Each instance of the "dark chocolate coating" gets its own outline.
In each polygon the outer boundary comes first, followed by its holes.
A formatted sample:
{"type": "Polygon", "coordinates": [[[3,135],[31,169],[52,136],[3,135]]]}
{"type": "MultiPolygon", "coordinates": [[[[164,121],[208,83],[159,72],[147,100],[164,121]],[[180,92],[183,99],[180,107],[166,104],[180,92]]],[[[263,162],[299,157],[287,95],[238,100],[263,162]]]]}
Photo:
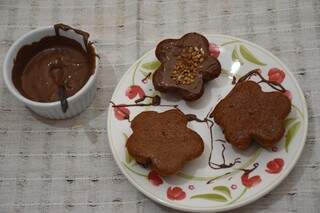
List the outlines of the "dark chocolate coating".
{"type": "Polygon", "coordinates": [[[254,141],[264,147],[270,148],[276,144],[283,136],[285,132],[284,119],[287,117],[291,110],[291,101],[282,93],[277,91],[271,92],[263,92],[259,84],[253,81],[244,81],[237,84],[225,98],[219,102],[210,116],[214,118],[215,122],[223,129],[226,140],[239,149],[246,149],[254,141]]]}
{"type": "Polygon", "coordinates": [[[178,39],[167,39],[160,42],[157,46],[155,54],[158,59],[161,63],[161,65],[155,72],[153,76],[153,84],[156,90],[166,93],[166,92],[175,93],[181,96],[184,100],[191,101],[198,99],[201,97],[204,91],[204,82],[217,78],[221,72],[221,66],[219,62],[216,58],[209,55],[209,43],[207,39],[203,36],[197,33],[189,33],[178,39]],[[204,61],[200,65],[197,71],[198,73],[195,80],[192,84],[186,85],[177,85],[175,81],[171,79],[171,74],[177,61],[177,57],[182,54],[182,49],[189,46],[194,47],[202,48],[204,52],[204,61]]]}
{"type": "Polygon", "coordinates": [[[186,116],[181,111],[176,109],[173,109],[160,113],[153,111],[146,111],[141,113],[134,118],[131,123],[131,127],[133,131],[132,135],[127,140],[126,146],[129,153],[138,163],[149,166],[158,173],[163,176],[172,175],[178,172],[186,162],[194,159],[201,155],[204,149],[204,145],[201,137],[194,131],[188,128],[187,125],[188,121],[186,116]]]}

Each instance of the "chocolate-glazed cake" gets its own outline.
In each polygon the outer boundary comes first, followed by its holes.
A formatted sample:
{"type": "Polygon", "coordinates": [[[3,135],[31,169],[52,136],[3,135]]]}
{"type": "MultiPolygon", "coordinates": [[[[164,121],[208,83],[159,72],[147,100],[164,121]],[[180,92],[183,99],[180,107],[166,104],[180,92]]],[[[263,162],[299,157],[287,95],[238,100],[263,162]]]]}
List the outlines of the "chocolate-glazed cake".
{"type": "Polygon", "coordinates": [[[189,33],[178,39],[167,39],[160,42],[157,46],[155,54],[158,59],[161,63],[161,65],[155,72],[153,76],[153,84],[156,90],[162,92],[175,93],[182,97],[184,100],[191,101],[198,99],[201,97],[204,91],[204,82],[217,78],[221,72],[221,66],[218,60],[214,57],[209,55],[209,42],[205,37],[197,33],[189,33]]]}

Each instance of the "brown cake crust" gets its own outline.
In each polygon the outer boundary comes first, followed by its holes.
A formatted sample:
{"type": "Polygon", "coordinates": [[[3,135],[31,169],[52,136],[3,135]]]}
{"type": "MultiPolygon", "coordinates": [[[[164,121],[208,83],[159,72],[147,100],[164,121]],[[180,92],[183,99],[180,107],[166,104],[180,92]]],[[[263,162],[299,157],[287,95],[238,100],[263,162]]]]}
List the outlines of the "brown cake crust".
{"type": "Polygon", "coordinates": [[[204,147],[202,139],[196,132],[187,127],[187,117],[179,110],[173,109],[160,113],[153,111],[146,111],[141,113],[134,118],[131,123],[131,127],[133,131],[132,135],[127,140],[126,146],[129,153],[138,163],[149,166],[161,175],[165,176],[174,174],[180,170],[187,161],[190,161],[196,158],[202,154],[204,147]]]}
{"type": "Polygon", "coordinates": [[[263,92],[259,84],[253,81],[242,81],[244,82],[237,83],[228,95],[222,100],[218,104],[210,116],[214,118],[215,122],[223,129],[226,140],[239,149],[245,149],[254,141],[267,148],[274,146],[283,136],[285,131],[284,120],[290,112],[291,108],[291,103],[289,99],[279,91],[271,92],[263,92]]]}
{"type": "MultiPolygon", "coordinates": [[[[204,82],[217,78],[221,72],[221,66],[218,60],[214,57],[209,55],[209,42],[205,37],[197,33],[189,33],[178,39],[167,39],[162,41],[158,44],[155,52],[156,56],[161,63],[161,65],[155,72],[153,76],[153,84],[156,90],[161,92],[176,93],[184,99],[188,101],[192,101],[201,97],[204,91],[204,82]],[[183,82],[177,82],[173,77],[173,72],[179,63],[188,68],[182,68],[182,70],[191,70],[194,74],[193,78],[191,83],[184,84],[183,82]],[[195,63],[192,62],[194,58],[188,58],[189,51],[184,52],[184,50],[189,50],[190,47],[193,48],[191,54],[195,51],[195,55],[200,55],[202,59],[195,57],[195,63]]],[[[178,79],[179,77],[180,74],[176,74],[178,79]]]]}

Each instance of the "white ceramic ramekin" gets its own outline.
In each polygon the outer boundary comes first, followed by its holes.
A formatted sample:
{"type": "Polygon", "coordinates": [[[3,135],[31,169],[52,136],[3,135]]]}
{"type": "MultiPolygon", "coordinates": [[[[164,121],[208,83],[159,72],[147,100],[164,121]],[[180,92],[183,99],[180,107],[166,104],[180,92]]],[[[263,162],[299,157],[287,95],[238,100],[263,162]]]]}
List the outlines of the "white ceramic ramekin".
{"type": "MultiPolygon", "coordinates": [[[[41,28],[31,31],[24,35],[14,42],[8,51],[5,58],[3,66],[3,71],[4,81],[7,87],[12,94],[19,100],[23,103],[30,109],[41,116],[53,119],[63,119],[72,117],[78,114],[88,107],[91,103],[94,98],[96,90],[96,79],[98,64],[98,58],[96,61],[96,66],[94,74],[92,74],[86,83],[77,93],[72,96],[67,98],[68,104],[68,109],[66,113],[62,112],[60,103],[59,101],[47,103],[33,101],[28,99],[21,94],[16,88],[13,83],[12,78],[12,73],[13,63],[18,52],[22,46],[36,42],[47,36],[55,36],[55,31],[53,26],[41,28]]],[[[80,43],[85,48],[84,44],[83,37],[72,30],[64,31],[60,30],[60,35],[73,39],[80,43]]]]}

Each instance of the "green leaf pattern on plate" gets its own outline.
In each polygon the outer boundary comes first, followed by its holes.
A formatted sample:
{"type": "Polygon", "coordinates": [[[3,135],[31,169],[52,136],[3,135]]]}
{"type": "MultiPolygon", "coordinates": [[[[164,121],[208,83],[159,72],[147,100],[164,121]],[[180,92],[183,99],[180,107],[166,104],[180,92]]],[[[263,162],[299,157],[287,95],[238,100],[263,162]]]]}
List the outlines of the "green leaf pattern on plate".
{"type": "Polygon", "coordinates": [[[161,64],[160,61],[156,60],[149,62],[147,62],[141,65],[142,68],[145,69],[151,70],[155,70],[159,68],[161,64]]]}
{"type": "Polygon", "coordinates": [[[242,66],[243,62],[240,58],[237,50],[237,46],[235,46],[232,53],[232,61],[234,62],[239,61],[242,66]]]}
{"type": "Polygon", "coordinates": [[[228,201],[227,198],[222,195],[213,193],[208,193],[206,194],[200,194],[194,195],[190,198],[193,199],[203,199],[213,201],[222,202],[226,202],[228,201]]]}
{"type": "Polygon", "coordinates": [[[212,188],[214,189],[212,190],[220,192],[229,197],[232,198],[231,193],[228,187],[224,186],[216,186],[212,188]]]}
{"type": "MultiPolygon", "coordinates": [[[[150,71],[147,72],[141,69],[140,70],[140,71],[143,75],[145,77],[149,75],[150,71]]],[[[152,73],[152,72],[151,71],[151,73],[152,73]]]]}
{"type": "Polygon", "coordinates": [[[286,129],[292,124],[292,123],[296,121],[296,118],[287,118],[286,120],[285,118],[284,125],[286,129]]]}
{"type": "Polygon", "coordinates": [[[125,138],[125,141],[127,141],[128,137],[126,133],[122,133],[124,138],[125,138]]]}
{"type": "Polygon", "coordinates": [[[230,44],[236,43],[240,43],[242,41],[236,40],[230,40],[232,41],[228,41],[223,43],[219,45],[221,47],[226,46],[230,44]]]}
{"type": "Polygon", "coordinates": [[[127,169],[135,174],[143,177],[147,177],[147,174],[144,174],[140,172],[135,170],[130,166],[128,165],[124,162],[121,163],[127,168],[127,169]]]}
{"type": "Polygon", "coordinates": [[[132,157],[127,150],[126,148],[125,155],[125,161],[128,165],[129,164],[132,162],[133,158],[132,157]]]}
{"type": "Polygon", "coordinates": [[[240,44],[240,52],[243,58],[252,63],[258,65],[265,66],[266,64],[262,62],[255,56],[253,54],[249,49],[242,44],[240,44]]]}
{"type": "MultiPolygon", "coordinates": [[[[130,164],[133,160],[132,156],[128,153],[127,149],[125,147],[125,162],[128,164],[130,164]]],[[[126,133],[122,133],[125,140],[124,141],[126,142],[128,138],[127,134],[126,133]]]]}
{"type": "Polygon", "coordinates": [[[288,152],[289,146],[292,140],[296,134],[300,127],[301,123],[300,121],[299,121],[295,123],[290,127],[285,136],[285,148],[286,152],[288,152]]]}
{"type": "Polygon", "coordinates": [[[237,201],[247,192],[248,188],[246,187],[245,187],[239,196],[227,204],[229,204],[229,205],[236,202],[237,201]]]}

